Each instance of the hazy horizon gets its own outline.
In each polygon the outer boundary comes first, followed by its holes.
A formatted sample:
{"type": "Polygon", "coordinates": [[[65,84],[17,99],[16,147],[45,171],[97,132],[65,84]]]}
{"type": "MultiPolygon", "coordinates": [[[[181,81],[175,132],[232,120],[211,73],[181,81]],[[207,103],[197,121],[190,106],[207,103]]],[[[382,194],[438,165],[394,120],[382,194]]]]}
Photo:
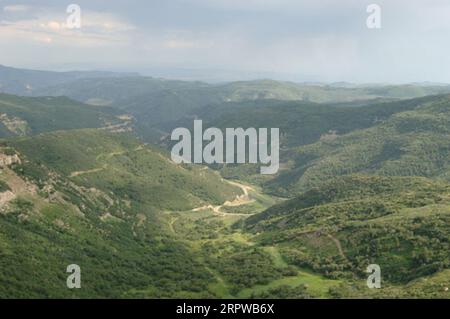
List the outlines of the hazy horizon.
{"type": "Polygon", "coordinates": [[[221,82],[267,78],[295,82],[309,82],[390,83],[395,84],[421,82],[450,83],[450,44],[443,40],[450,30],[450,3],[444,0],[420,1],[350,0],[336,1],[254,0],[249,1],[225,0],[120,1],[108,2],[97,0],[74,2],[81,7],[81,29],[67,29],[67,5],[54,0],[37,1],[33,0],[21,1],[0,0],[0,64],[13,67],[56,71],[69,70],[101,70],[138,72],[143,75],[167,78],[221,82]],[[365,22],[370,14],[366,9],[372,3],[381,7],[381,29],[369,29],[365,22]]]}
{"type": "MultiPolygon", "coordinates": [[[[153,71],[148,71],[142,72],[134,70],[115,69],[89,68],[78,69],[76,68],[57,68],[53,69],[31,68],[17,66],[5,65],[0,64],[0,67],[4,67],[21,70],[36,71],[64,73],[65,72],[101,72],[120,73],[152,78],[166,80],[175,80],[197,82],[203,82],[209,84],[223,84],[235,82],[270,81],[284,82],[302,85],[334,86],[338,87],[342,86],[359,87],[416,85],[423,86],[450,86],[450,82],[433,82],[429,81],[415,82],[359,82],[337,81],[330,82],[322,81],[304,81],[285,78],[275,75],[272,78],[269,73],[265,76],[259,76],[252,77],[251,74],[243,77],[235,78],[231,75],[229,79],[221,78],[208,77],[208,72],[218,70],[186,69],[170,69],[153,71]]],[[[234,71],[220,70],[226,73],[230,74],[234,71]]],[[[258,74],[257,72],[252,74],[258,74]]]]}

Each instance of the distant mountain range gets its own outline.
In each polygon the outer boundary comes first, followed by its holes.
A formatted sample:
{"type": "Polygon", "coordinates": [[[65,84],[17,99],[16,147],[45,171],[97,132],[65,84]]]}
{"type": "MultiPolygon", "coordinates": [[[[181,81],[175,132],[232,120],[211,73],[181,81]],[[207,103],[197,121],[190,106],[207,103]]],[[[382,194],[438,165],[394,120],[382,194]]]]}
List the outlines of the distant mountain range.
{"type": "Polygon", "coordinates": [[[135,76],[138,74],[132,73],[120,73],[97,71],[81,71],[59,72],[31,70],[8,67],[0,65],[0,92],[21,95],[32,95],[39,90],[51,86],[87,78],[105,78],[127,76],[135,76]]]}
{"type": "Polygon", "coordinates": [[[268,100],[291,101],[300,101],[320,103],[342,104],[352,106],[366,104],[370,101],[414,98],[430,95],[450,93],[450,86],[437,84],[373,85],[369,86],[344,83],[323,84],[317,83],[306,84],[268,80],[259,80],[213,84],[146,77],[135,74],[100,72],[57,72],[35,71],[0,67],[0,92],[22,95],[39,96],[66,96],[84,103],[101,106],[112,106],[123,110],[136,118],[135,129],[145,140],[155,142],[168,133],[173,127],[173,123],[184,118],[202,117],[201,108],[207,109],[220,103],[220,108],[228,108],[227,103],[268,100]]]}

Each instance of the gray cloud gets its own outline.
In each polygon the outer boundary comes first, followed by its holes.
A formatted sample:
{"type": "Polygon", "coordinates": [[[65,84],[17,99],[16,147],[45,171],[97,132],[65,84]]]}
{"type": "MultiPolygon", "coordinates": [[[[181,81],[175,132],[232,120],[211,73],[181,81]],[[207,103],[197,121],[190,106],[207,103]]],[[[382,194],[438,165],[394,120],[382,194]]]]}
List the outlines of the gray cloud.
{"type": "Polygon", "coordinates": [[[66,16],[65,8],[60,1],[0,1],[0,64],[51,69],[79,68],[116,69],[126,70],[183,69],[222,70],[236,78],[246,74],[269,74],[274,77],[305,80],[369,82],[402,82],[425,81],[450,82],[450,45],[446,38],[450,31],[450,3],[446,0],[400,0],[394,1],[336,0],[246,0],[155,0],[151,1],[125,0],[107,1],[91,0],[77,2],[82,8],[83,29],[71,31],[64,27],[66,16]],[[369,30],[366,26],[366,8],[371,2],[382,6],[382,30],[369,30]]]}

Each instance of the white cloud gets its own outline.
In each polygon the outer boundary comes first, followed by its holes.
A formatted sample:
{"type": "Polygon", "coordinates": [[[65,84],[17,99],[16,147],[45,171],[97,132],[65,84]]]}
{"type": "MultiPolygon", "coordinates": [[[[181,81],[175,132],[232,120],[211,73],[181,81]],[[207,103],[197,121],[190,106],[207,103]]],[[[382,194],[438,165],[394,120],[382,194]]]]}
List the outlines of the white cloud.
{"type": "Polygon", "coordinates": [[[31,42],[36,41],[40,43],[55,44],[75,46],[99,46],[103,45],[116,44],[121,42],[126,43],[129,39],[126,33],[136,28],[134,26],[111,14],[99,12],[84,10],[81,17],[82,21],[82,27],[78,29],[69,29],[66,24],[67,15],[64,11],[60,12],[45,10],[41,8],[32,13],[36,16],[12,21],[4,20],[0,23],[0,40],[8,38],[25,42],[29,41],[31,42]]]}
{"type": "Polygon", "coordinates": [[[39,24],[41,25],[39,26],[44,29],[56,30],[60,30],[61,29],[63,24],[57,21],[47,21],[49,22],[39,24]]]}

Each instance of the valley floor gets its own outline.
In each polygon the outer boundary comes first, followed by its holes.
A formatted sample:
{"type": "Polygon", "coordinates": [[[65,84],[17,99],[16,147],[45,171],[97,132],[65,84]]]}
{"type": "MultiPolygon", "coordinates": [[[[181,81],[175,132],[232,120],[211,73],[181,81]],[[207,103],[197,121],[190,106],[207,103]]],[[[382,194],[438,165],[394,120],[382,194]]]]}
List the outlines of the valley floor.
{"type": "MultiPolygon", "coordinates": [[[[243,232],[238,228],[232,227],[247,217],[262,211],[281,200],[264,194],[257,186],[245,184],[237,181],[226,181],[229,183],[242,189],[244,195],[238,195],[235,200],[226,202],[221,205],[209,205],[195,208],[189,211],[165,211],[167,227],[176,239],[184,242],[194,251],[200,262],[206,264],[206,268],[215,281],[209,285],[209,290],[215,297],[224,298],[248,298],[264,296],[272,296],[274,290],[288,287],[292,289],[298,288],[302,290],[306,287],[311,297],[322,298],[330,297],[330,288],[337,287],[343,281],[329,279],[305,269],[288,265],[276,246],[261,246],[252,241],[252,236],[243,232]],[[254,271],[264,271],[264,267],[274,267],[278,269],[289,269],[293,273],[271,280],[261,280],[265,282],[243,287],[236,288],[236,283],[227,281],[227,274],[219,263],[212,262],[208,259],[219,257],[232,246],[237,253],[247,253],[255,249],[260,250],[269,261],[255,268],[254,271]],[[234,208],[230,211],[222,211],[228,208],[234,208]]],[[[236,274],[242,265],[236,264],[236,274]]],[[[255,273],[247,273],[246,276],[255,276],[255,273]]],[[[144,296],[146,291],[140,291],[144,296]]]]}
{"type": "MultiPolygon", "coordinates": [[[[175,238],[183,242],[190,247],[201,263],[206,265],[206,269],[214,279],[208,287],[213,296],[221,298],[353,298],[414,297],[414,292],[430,285],[440,285],[442,289],[433,293],[442,293],[450,277],[450,272],[446,270],[426,278],[413,281],[406,285],[411,291],[405,294],[405,285],[387,283],[382,289],[369,289],[366,285],[366,280],[364,276],[360,278],[354,277],[330,278],[307,268],[289,264],[278,244],[268,245],[259,243],[255,235],[243,231],[239,224],[248,217],[263,211],[271,206],[284,200],[279,198],[264,194],[258,186],[246,184],[239,181],[226,181],[242,189],[244,194],[236,197],[235,201],[228,201],[220,205],[206,205],[187,211],[166,211],[165,215],[168,228],[175,238]],[[273,278],[256,278],[254,283],[236,281],[233,276],[239,277],[242,270],[245,274],[246,263],[242,258],[239,263],[232,265],[235,269],[228,269],[222,262],[226,263],[225,258],[231,258],[242,253],[241,257],[251,259],[256,250],[266,261],[257,260],[255,268],[244,275],[251,277],[257,277],[258,272],[264,273],[268,270],[281,273],[273,278]]],[[[346,259],[345,252],[338,238],[330,234],[326,235],[333,244],[337,254],[346,259]]],[[[145,295],[145,290],[139,292],[145,295]]]]}

